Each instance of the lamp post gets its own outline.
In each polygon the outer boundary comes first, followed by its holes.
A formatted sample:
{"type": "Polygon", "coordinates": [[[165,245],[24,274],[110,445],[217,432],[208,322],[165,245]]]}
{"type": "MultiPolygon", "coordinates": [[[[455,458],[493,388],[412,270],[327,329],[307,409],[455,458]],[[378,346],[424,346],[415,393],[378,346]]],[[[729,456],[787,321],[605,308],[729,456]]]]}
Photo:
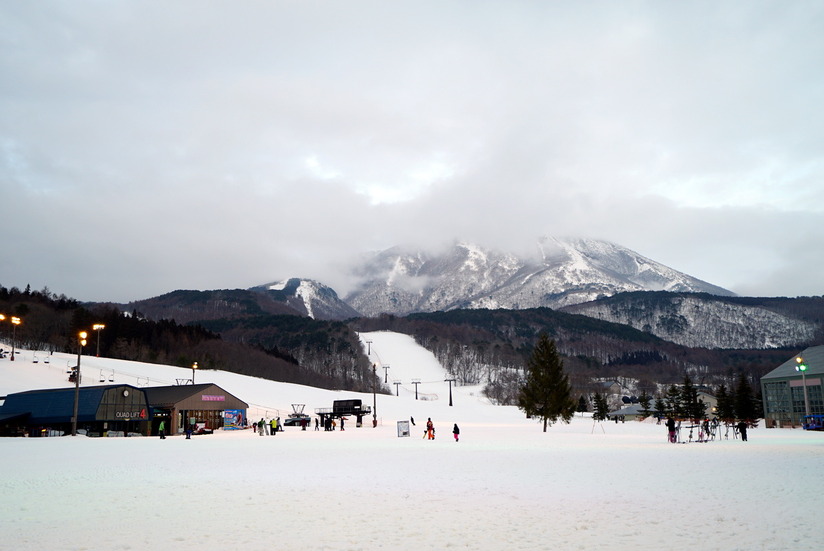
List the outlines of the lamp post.
{"type": "Polygon", "coordinates": [[[805,416],[809,416],[810,412],[807,389],[805,373],[807,369],[807,365],[804,363],[804,359],[799,355],[796,359],[797,364],[795,370],[802,373],[802,378],[804,398],[805,408],[805,416]]]}
{"type": "Polygon", "coordinates": [[[74,407],[72,421],[72,436],[76,436],[77,432],[79,405],[79,387],[81,375],[80,372],[80,366],[82,350],[86,344],[87,332],[82,330],[78,335],[79,339],[78,353],[76,369],[75,384],[74,407]]]}
{"type": "Polygon", "coordinates": [[[194,386],[195,382],[195,370],[198,369],[198,362],[195,361],[192,366],[192,383],[194,386]]]}
{"type": "Polygon", "coordinates": [[[93,330],[97,331],[98,335],[97,342],[97,347],[96,356],[99,357],[100,355],[100,331],[105,328],[105,324],[94,324],[92,328],[93,330]]]}
{"type": "Polygon", "coordinates": [[[16,326],[21,323],[21,318],[12,316],[10,320],[13,326],[12,345],[12,351],[10,361],[14,361],[15,359],[16,326]]]}
{"type": "Polygon", "coordinates": [[[373,363],[373,428],[377,428],[376,409],[376,382],[377,375],[376,371],[377,367],[376,363],[373,363]]]}

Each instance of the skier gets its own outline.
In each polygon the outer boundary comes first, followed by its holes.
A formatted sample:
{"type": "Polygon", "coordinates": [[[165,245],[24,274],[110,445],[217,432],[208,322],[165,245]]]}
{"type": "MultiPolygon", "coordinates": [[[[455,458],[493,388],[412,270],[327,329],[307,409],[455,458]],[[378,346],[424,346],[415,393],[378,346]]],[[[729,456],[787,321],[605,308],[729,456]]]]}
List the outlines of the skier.
{"type": "Polygon", "coordinates": [[[747,424],[746,422],[742,420],[736,426],[741,436],[742,441],[746,442],[747,440],[747,424]]]}
{"type": "Polygon", "coordinates": [[[426,426],[427,430],[427,435],[429,440],[434,440],[435,436],[435,432],[434,425],[430,418],[428,418],[426,426]]]}
{"type": "Polygon", "coordinates": [[[258,424],[259,437],[260,436],[264,436],[265,434],[266,428],[266,424],[263,418],[262,417],[258,424]]]}
{"type": "Polygon", "coordinates": [[[273,419],[271,420],[270,429],[270,435],[276,435],[278,428],[278,423],[277,419],[273,419]]]}
{"type": "Polygon", "coordinates": [[[165,421],[161,420],[159,427],[159,435],[160,439],[164,439],[166,438],[165,433],[165,421]]]}
{"type": "Polygon", "coordinates": [[[671,416],[669,416],[666,423],[668,434],[669,442],[674,443],[676,442],[676,426],[674,418],[671,416]]]}
{"type": "Polygon", "coordinates": [[[460,430],[457,424],[454,424],[453,431],[452,430],[454,438],[454,439],[456,443],[460,440],[459,439],[460,430]]]}

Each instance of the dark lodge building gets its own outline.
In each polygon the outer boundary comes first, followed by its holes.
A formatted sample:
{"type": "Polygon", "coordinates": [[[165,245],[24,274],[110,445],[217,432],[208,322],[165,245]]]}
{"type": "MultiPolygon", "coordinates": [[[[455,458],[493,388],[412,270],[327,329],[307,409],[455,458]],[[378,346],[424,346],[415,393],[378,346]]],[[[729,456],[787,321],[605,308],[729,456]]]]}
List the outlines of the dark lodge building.
{"type": "Polygon", "coordinates": [[[221,428],[240,428],[246,418],[247,404],[214,384],[189,385],[154,387],[148,387],[144,389],[152,411],[152,435],[157,434],[160,421],[165,420],[166,434],[184,433],[187,425],[196,425],[198,432],[209,431],[221,428]]]}
{"type": "MultiPolygon", "coordinates": [[[[159,423],[165,420],[166,434],[184,433],[187,424],[193,425],[202,432],[223,428],[236,428],[245,417],[248,405],[214,384],[206,384],[143,388],[123,385],[80,387],[78,397],[78,432],[94,436],[158,435],[159,423]],[[224,416],[231,421],[227,427],[224,416]]],[[[71,433],[75,396],[75,387],[58,389],[35,390],[8,395],[0,411],[0,435],[14,435],[47,436],[71,433]]]]}

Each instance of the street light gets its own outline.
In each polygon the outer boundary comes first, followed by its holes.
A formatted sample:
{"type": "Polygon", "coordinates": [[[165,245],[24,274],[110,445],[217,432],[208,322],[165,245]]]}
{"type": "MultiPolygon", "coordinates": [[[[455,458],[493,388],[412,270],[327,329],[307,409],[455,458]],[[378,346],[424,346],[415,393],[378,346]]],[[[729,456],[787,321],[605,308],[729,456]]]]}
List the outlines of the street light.
{"type": "Polygon", "coordinates": [[[15,342],[16,326],[21,323],[21,318],[12,316],[10,320],[13,325],[12,347],[12,351],[10,361],[15,361],[15,342]]]}
{"type": "Polygon", "coordinates": [[[82,331],[78,333],[79,340],[78,353],[76,369],[75,381],[74,414],[72,420],[72,436],[76,436],[77,432],[77,428],[79,404],[79,386],[81,377],[80,370],[80,366],[82,350],[86,343],[86,339],[88,335],[86,331],[82,331]]]}
{"type": "Polygon", "coordinates": [[[97,345],[97,349],[96,356],[99,357],[100,355],[100,331],[105,328],[105,324],[94,324],[92,329],[98,332],[97,345]]]}
{"type": "Polygon", "coordinates": [[[192,366],[192,383],[194,386],[195,382],[195,370],[198,369],[198,362],[195,361],[192,366]]]}
{"type": "Polygon", "coordinates": [[[807,365],[804,363],[804,359],[799,355],[796,359],[797,364],[795,370],[801,372],[802,376],[803,388],[805,407],[805,416],[809,416],[810,412],[807,389],[806,382],[805,373],[807,369],[807,365]]]}

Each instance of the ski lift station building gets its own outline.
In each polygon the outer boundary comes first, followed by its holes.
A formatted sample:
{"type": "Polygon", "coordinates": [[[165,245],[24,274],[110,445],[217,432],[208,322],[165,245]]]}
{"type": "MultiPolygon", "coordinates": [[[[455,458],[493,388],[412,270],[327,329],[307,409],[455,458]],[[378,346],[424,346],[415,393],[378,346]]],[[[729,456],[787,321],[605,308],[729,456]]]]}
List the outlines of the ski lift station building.
{"type": "MultiPolygon", "coordinates": [[[[248,405],[215,384],[185,385],[141,388],[125,384],[81,387],[78,391],[78,432],[94,436],[133,435],[157,435],[160,421],[165,421],[166,433],[173,434],[183,432],[188,423],[210,430],[221,428],[235,428],[239,420],[245,419],[248,405]]],[[[7,435],[27,433],[31,436],[70,434],[75,400],[75,387],[54,389],[34,390],[7,395],[0,411],[0,431],[7,435]]]]}
{"type": "Polygon", "coordinates": [[[767,427],[801,426],[805,413],[808,406],[811,414],[824,414],[824,395],[822,391],[822,381],[824,377],[824,345],[810,347],[795,355],[761,378],[761,386],[765,419],[767,427]]]}

